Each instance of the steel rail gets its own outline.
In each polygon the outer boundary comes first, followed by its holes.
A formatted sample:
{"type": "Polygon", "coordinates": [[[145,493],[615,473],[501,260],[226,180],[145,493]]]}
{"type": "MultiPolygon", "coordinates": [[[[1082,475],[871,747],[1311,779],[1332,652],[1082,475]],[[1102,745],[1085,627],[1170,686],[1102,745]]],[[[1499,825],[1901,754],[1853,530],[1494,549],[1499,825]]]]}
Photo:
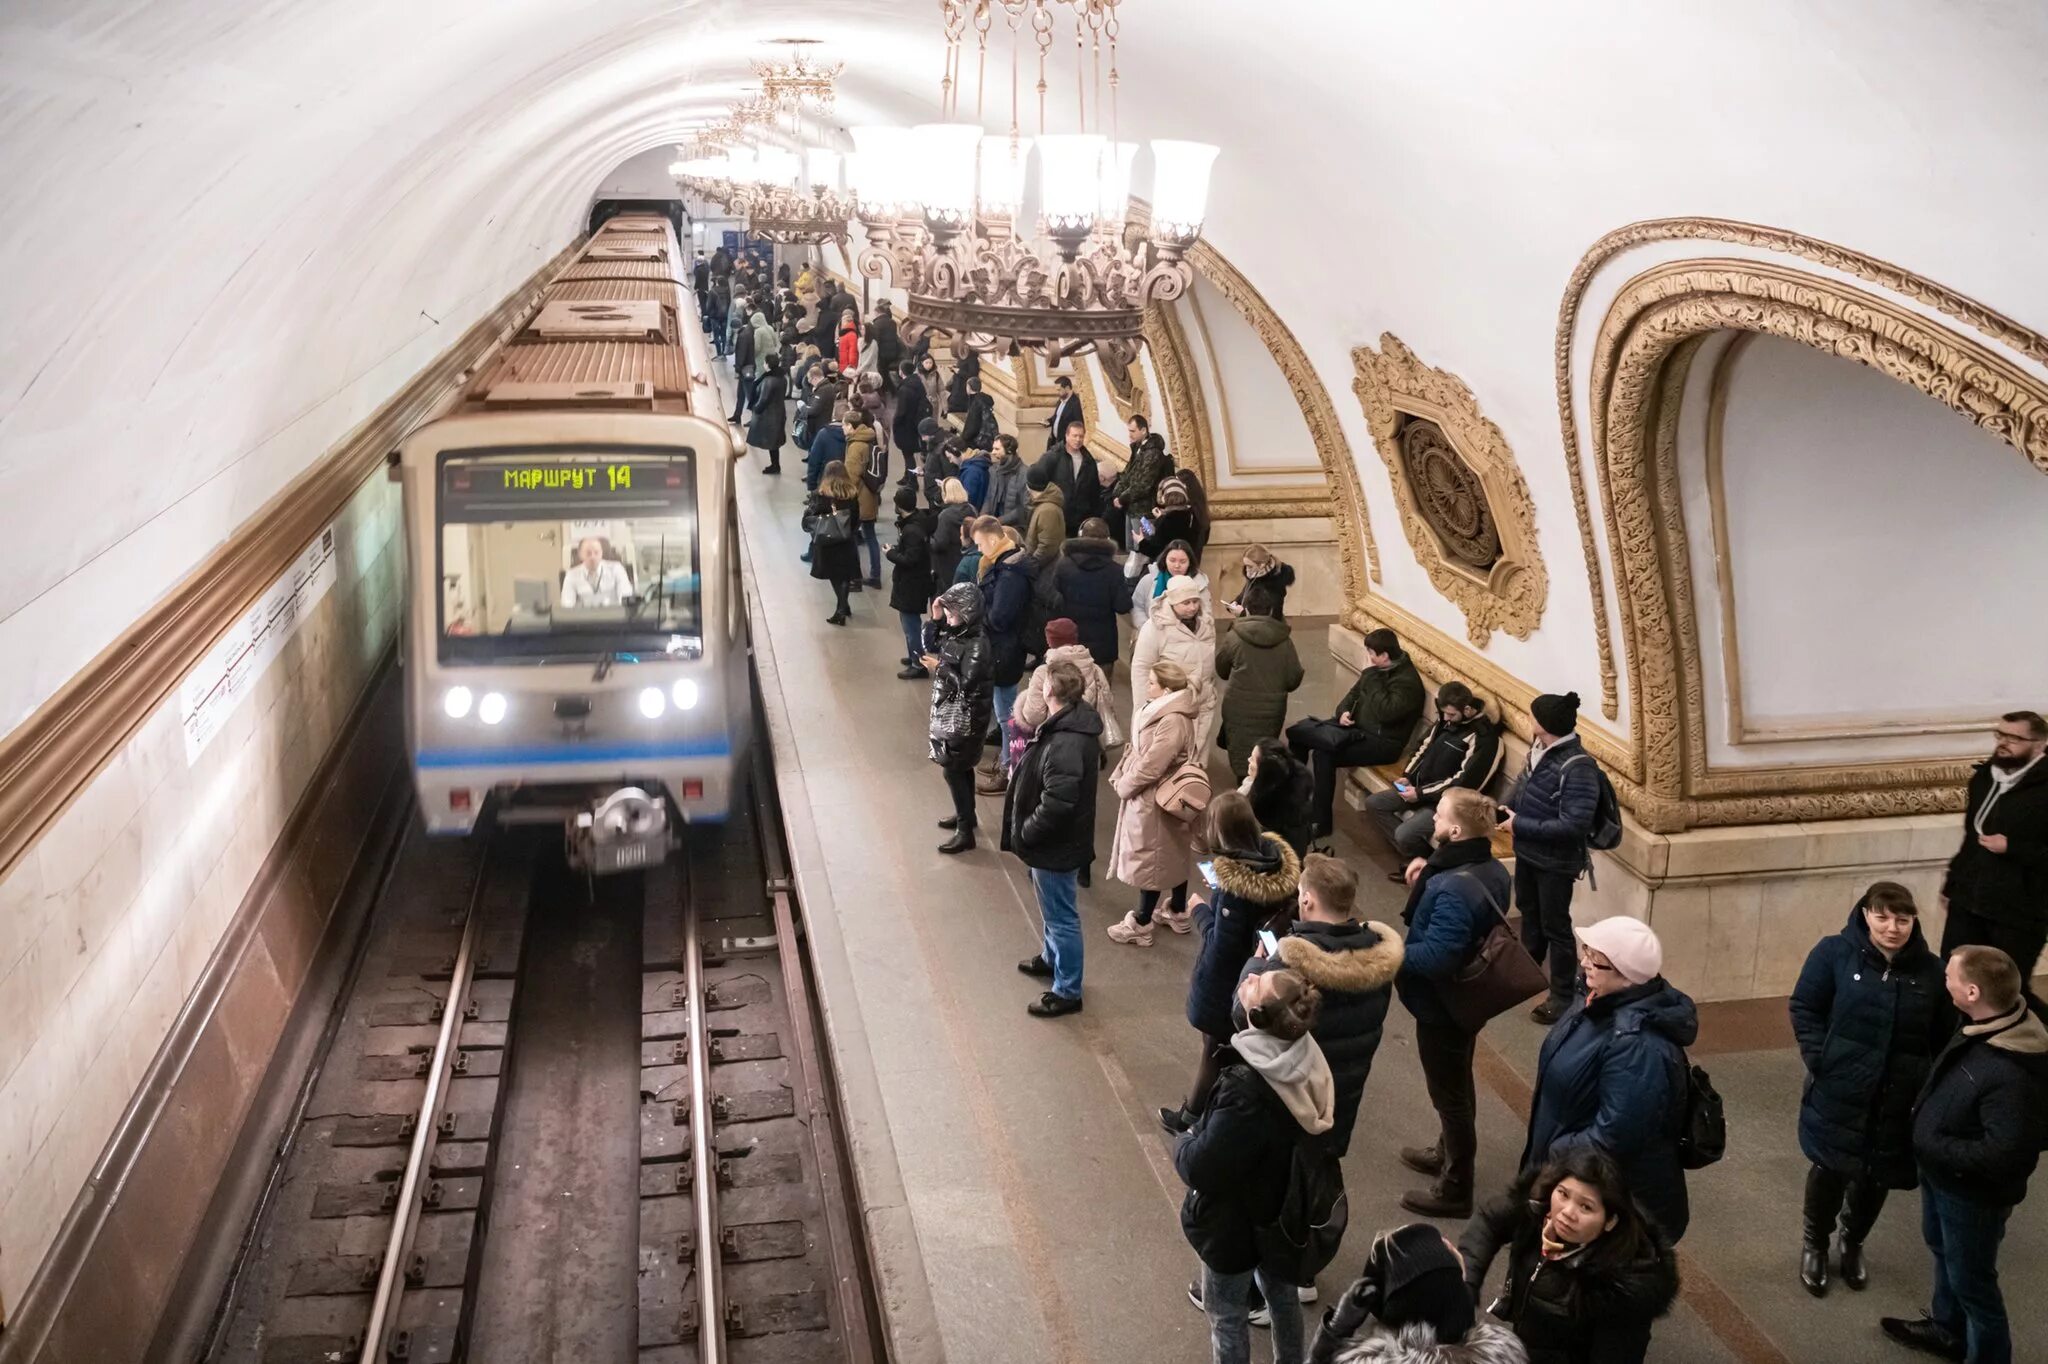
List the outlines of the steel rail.
{"type": "Polygon", "coordinates": [[[450,979],[439,1032],[427,1073],[427,1086],[420,1103],[412,1143],[397,1196],[394,1215],[357,1364],[387,1364],[387,1336],[395,1325],[402,1297],[404,1267],[410,1257],[423,1208],[421,1184],[431,1164],[439,1137],[438,1110],[449,1079],[474,967],[479,910],[490,864],[487,851],[480,862],[450,979]]]}
{"type": "Polygon", "coordinates": [[[687,1028],[691,1085],[692,1192],[695,1217],[698,1323],[697,1364],[723,1364],[726,1360],[721,1248],[716,1195],[718,1175],[712,1131],[712,1103],[700,926],[695,904],[686,887],[684,904],[687,1028]]]}

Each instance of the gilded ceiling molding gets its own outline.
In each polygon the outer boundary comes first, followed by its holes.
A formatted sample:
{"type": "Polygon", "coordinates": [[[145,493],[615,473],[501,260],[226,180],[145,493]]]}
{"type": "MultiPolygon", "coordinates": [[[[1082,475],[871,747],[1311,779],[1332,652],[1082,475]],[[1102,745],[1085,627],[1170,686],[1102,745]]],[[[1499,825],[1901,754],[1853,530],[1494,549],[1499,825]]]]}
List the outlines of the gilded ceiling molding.
{"type": "Polygon", "coordinates": [[[1147,309],[1144,318],[1146,342],[1160,390],[1151,418],[1164,424],[1166,439],[1177,465],[1186,466],[1191,460],[1212,500],[1217,491],[1213,441],[1201,379],[1184,329],[1173,305],[1155,305],[1147,309]]]}
{"type": "Polygon", "coordinates": [[[1726,242],[1800,257],[1870,282],[1925,305],[2036,361],[2048,364],[2048,338],[1974,299],[1878,258],[1802,234],[1741,221],[1704,217],[1682,217],[1640,221],[1609,232],[1593,245],[1574,269],[1561,299],[1554,348],[1557,393],[1566,463],[1592,603],[1601,678],[1603,712],[1610,720],[1619,716],[1618,675],[1611,641],[1604,582],[1582,470],[1580,444],[1572,401],[1572,349],[1583,298],[1594,275],[1614,257],[1645,244],[1674,240],[1705,240],[1726,242]]]}
{"type": "Polygon", "coordinates": [[[1377,448],[1387,468],[1407,539],[1435,588],[1465,614],[1470,643],[1483,650],[1496,628],[1526,640],[1540,622],[1549,584],[1536,537],[1534,503],[1510,446],[1497,426],[1484,416],[1467,385],[1449,372],[1427,366],[1392,333],[1382,333],[1380,351],[1364,346],[1353,349],[1354,388],[1377,448]]]}
{"type": "Polygon", "coordinates": [[[1775,335],[1865,364],[1934,398],[2010,444],[2043,471],[2048,471],[2048,385],[1961,333],[1834,278],[1757,260],[1685,260],[1654,267],[1625,283],[1600,326],[1590,365],[1591,441],[1614,562],[1631,692],[1631,803],[1648,827],[1666,832],[1691,826],[1939,812],[1959,809],[1969,761],[1941,760],[1710,771],[1707,764],[1704,689],[1675,455],[1676,421],[1686,373],[1701,339],[1720,330],[1775,335]]]}

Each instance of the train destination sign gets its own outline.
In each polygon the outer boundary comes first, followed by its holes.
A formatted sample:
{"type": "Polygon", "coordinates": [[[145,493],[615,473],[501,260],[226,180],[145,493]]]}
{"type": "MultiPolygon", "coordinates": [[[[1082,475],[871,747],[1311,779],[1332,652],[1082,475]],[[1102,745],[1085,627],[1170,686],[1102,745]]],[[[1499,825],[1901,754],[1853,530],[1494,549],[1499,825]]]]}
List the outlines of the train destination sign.
{"type": "Polygon", "coordinates": [[[515,508],[572,514],[579,508],[615,510],[627,507],[669,505],[689,497],[693,489],[693,462],[686,454],[673,459],[563,460],[456,459],[444,464],[442,476],[444,516],[461,521],[465,513],[505,515],[515,508]]]}

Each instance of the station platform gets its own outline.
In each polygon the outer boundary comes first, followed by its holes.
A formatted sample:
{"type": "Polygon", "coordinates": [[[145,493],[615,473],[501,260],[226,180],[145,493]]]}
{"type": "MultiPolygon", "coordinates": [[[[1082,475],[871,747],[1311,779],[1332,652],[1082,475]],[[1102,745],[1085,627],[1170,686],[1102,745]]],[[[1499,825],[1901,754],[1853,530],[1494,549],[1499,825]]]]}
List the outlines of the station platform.
{"type": "MultiPolygon", "coordinates": [[[[832,593],[800,563],[801,452],[768,478],[755,451],[735,473],[760,676],[774,741],[781,798],[898,1359],[993,1364],[1207,1360],[1207,1324],[1185,1295],[1197,1266],[1177,1224],[1181,1192],[1154,1110],[1183,1096],[1198,1050],[1182,1006],[1198,939],[1159,930],[1149,950],[1115,945],[1103,933],[1133,903],[1135,893],[1103,876],[1115,806],[1104,783],[1095,884],[1080,895],[1086,954],[1085,1013],[1047,1022],[1024,1012],[1040,988],[1014,969],[1039,943],[1038,916],[1024,867],[994,847],[999,798],[983,798],[984,845],[956,859],[934,853],[949,800],[924,744],[928,684],[897,680],[902,633],[885,591],[857,594],[847,627],[826,626],[832,593]]],[[[1880,1315],[1918,1315],[1930,1275],[1915,1194],[1896,1194],[1869,1243],[1870,1289],[1812,1300],[1797,1281],[1803,1160],[1794,1135],[1802,1071],[1779,1001],[1702,1006],[1703,1039],[1694,1052],[1727,1100],[1731,1142],[1724,1162],[1692,1177],[1693,1223],[1682,1247],[1684,1298],[1657,1330],[1650,1358],[1675,1364],[1800,1364],[1913,1358],[1878,1332],[1880,1315]]],[[[1345,1168],[1351,1203],[1350,1239],[1318,1287],[1326,1303],[1351,1280],[1375,1231],[1412,1221],[1397,1199],[1424,1181],[1399,1165],[1394,1152],[1436,1135],[1406,1013],[1392,1009],[1345,1168]]],[[[1496,1193],[1513,1176],[1542,1029],[1516,1010],[1486,1029],[1479,1046],[1480,1194],[1496,1193]]],[[[2001,1264],[2022,1358],[2048,1338],[2048,1224],[2040,1193],[2011,1222],[2001,1264]]],[[[1339,831],[1339,849],[1360,873],[1364,916],[1397,925],[1405,893],[1382,876],[1395,860],[1374,834],[1354,823],[1339,831]]],[[[1328,713],[1336,686],[1319,631],[1296,632],[1311,681],[1295,698],[1294,714],[1328,713]]],[[[1254,1332],[1254,1358],[1268,1358],[1264,1332],[1254,1332]]]]}

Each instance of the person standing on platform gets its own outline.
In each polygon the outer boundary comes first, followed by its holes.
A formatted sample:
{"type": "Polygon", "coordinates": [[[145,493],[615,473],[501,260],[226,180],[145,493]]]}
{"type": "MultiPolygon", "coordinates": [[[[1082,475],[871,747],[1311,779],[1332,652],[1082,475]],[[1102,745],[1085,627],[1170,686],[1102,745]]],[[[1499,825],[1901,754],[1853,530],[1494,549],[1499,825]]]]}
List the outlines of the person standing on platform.
{"type": "Polygon", "coordinates": [[[1073,420],[1064,429],[1063,443],[1047,452],[1035,463],[1061,491],[1066,519],[1066,534],[1073,536],[1083,520],[1100,515],[1105,502],[1097,460],[1087,447],[1085,424],[1073,420]]]}
{"type": "Polygon", "coordinates": [[[1145,703],[1134,714],[1130,741],[1110,777],[1111,789],[1119,800],[1108,875],[1138,891],[1138,905],[1106,930],[1111,941],[1144,948],[1152,945],[1152,920],[1164,894],[1170,893],[1169,915],[1185,913],[1193,850],[1193,825],[1158,804],[1159,785],[1195,756],[1196,704],[1186,673],[1177,665],[1163,660],[1149,670],[1145,703]]]}
{"type": "MultiPolygon", "coordinates": [[[[2048,1028],[2026,1003],[2014,959],[1997,948],[1969,944],[1951,953],[1944,972],[1948,994],[1963,1017],[1962,1026],[1944,1048],[1914,1106],[1912,1137],[1922,1185],[1922,1234],[1933,1260],[1932,1310],[1918,1319],[1882,1318],[1881,1329],[1894,1340],[1937,1356],[1974,1364],[2010,1364],[2015,1358],[2008,1317],[1998,1281],[1997,1254],[2011,1211],[2021,1202],[2048,1138],[2048,1028]]],[[[2029,1318],[2039,1328],[2038,1310],[2029,1318]]]]}
{"type": "Polygon", "coordinates": [[[1512,883],[1508,871],[1490,852],[1495,807],[1479,793],[1461,789],[1448,792],[1432,812],[1436,845],[1428,858],[1409,867],[1410,893],[1403,917],[1408,925],[1405,956],[1395,988],[1415,1022],[1416,1052],[1439,1124],[1439,1139],[1429,1147],[1401,1149],[1399,1159],[1409,1168],[1432,1178],[1432,1187],[1402,1195],[1402,1207],[1429,1217],[1467,1217],[1473,1207],[1477,1145],[1474,1067],[1477,1034],[1462,1025],[1444,1003],[1458,973],[1472,961],[1496,921],[1504,916],[1512,883]]]}
{"type": "Polygon", "coordinates": [[[969,408],[969,381],[978,382],[981,372],[980,354],[956,340],[954,349],[955,357],[954,368],[948,383],[944,411],[949,415],[963,415],[969,408]]]}
{"type": "Polygon", "coordinates": [[[1173,463],[1162,438],[1151,430],[1148,418],[1142,413],[1133,413],[1127,424],[1127,438],[1130,457],[1109,488],[1112,529],[1120,532],[1119,537],[1126,545],[1135,546],[1138,537],[1129,533],[1128,526],[1137,518],[1147,515],[1153,508],[1159,483],[1173,474],[1173,463]]]}
{"type": "Polygon", "coordinates": [[[1196,761],[1205,761],[1209,743],[1214,736],[1219,703],[1216,666],[1217,644],[1210,600],[1205,590],[1191,578],[1175,577],[1154,604],[1152,616],[1138,636],[1132,657],[1134,713],[1145,704],[1144,686],[1151,666],[1162,659],[1174,662],[1185,672],[1197,703],[1196,761]]]}
{"type": "Polygon", "coordinates": [[[1260,826],[1280,836],[1301,859],[1309,850],[1309,810],[1313,783],[1307,768],[1293,757],[1282,740],[1266,740],[1255,746],[1249,759],[1247,776],[1237,789],[1250,800],[1260,826]]]}
{"type": "Polygon", "coordinates": [[[957,572],[968,542],[969,528],[975,516],[964,487],[957,478],[949,477],[943,480],[931,535],[934,593],[942,592],[956,580],[957,572]]]}
{"type": "Polygon", "coordinates": [[[1647,924],[1619,914],[1578,930],[1585,990],[1546,1037],[1539,1054],[1526,1143],[1519,1168],[1526,1173],[1581,1147],[1597,1146],[1615,1160],[1639,1206],[1676,1245],[1688,1227],[1689,1203],[1679,1148],[1687,1107],[1689,1067],[1685,1051],[1698,1037],[1698,1013],[1693,1000],[1661,977],[1661,944],[1647,924]]]}
{"type": "Polygon", "coordinates": [[[755,411],[747,432],[748,445],[767,452],[768,461],[761,472],[769,474],[780,474],[780,452],[786,440],[787,414],[787,383],[782,371],[782,362],[779,353],[770,356],[769,363],[758,382],[755,411]]]}
{"type": "Polygon", "coordinates": [[[853,310],[849,309],[839,313],[835,334],[835,354],[842,372],[850,372],[859,368],[860,337],[857,316],[853,310]]]}
{"type": "Polygon", "coordinates": [[[1260,828],[1245,797],[1229,790],[1215,796],[1208,806],[1205,843],[1211,853],[1206,873],[1197,868],[1208,884],[1207,896],[1194,912],[1202,938],[1190,979],[1185,1015],[1202,1039],[1197,1071],[1186,1101],[1180,1107],[1159,1109],[1160,1122],[1170,1136],[1185,1132],[1207,1105],[1232,1043],[1231,998],[1242,969],[1256,949],[1261,928],[1278,935],[1289,930],[1298,909],[1300,862],[1282,838],[1260,828]]]}
{"type": "Polygon", "coordinates": [[[1078,887],[1095,858],[1093,839],[1103,726],[1084,699],[1084,678],[1071,665],[1052,664],[1045,684],[1048,712],[1025,750],[1005,798],[1002,849],[1017,855],[1030,871],[1043,922],[1043,950],[1017,965],[1023,974],[1047,981],[1050,987],[1026,1009],[1036,1017],[1057,1017],[1081,1011],[1084,946],[1077,906],[1078,887]]]}
{"type": "Polygon", "coordinates": [[[963,416],[960,434],[963,441],[969,449],[992,450],[999,431],[992,397],[984,392],[978,377],[967,381],[968,406],[963,416]]]}
{"type": "Polygon", "coordinates": [[[1992,946],[2006,952],[2020,969],[2023,985],[2032,979],[2048,935],[2048,760],[2048,721],[2034,711],[2015,711],[2002,716],[1996,727],[1993,755],[1975,770],[1968,785],[1962,844],[1950,863],[1941,892],[1947,914],[1942,939],[1943,955],[1969,943],[1992,946]]]}
{"type": "Polygon", "coordinates": [[[1079,636],[1106,678],[1113,677],[1120,653],[1117,619],[1130,608],[1133,585],[1115,562],[1116,547],[1107,524],[1099,517],[1083,522],[1079,536],[1065,540],[1052,571],[1063,612],[1074,621],[1079,636]]]}
{"type": "Polygon", "coordinates": [[[1816,1298],[1828,1290],[1830,1242],[1839,1220],[1839,1264],[1842,1281],[1859,1292],[1868,1284],[1862,1247],[1892,1188],[1911,1189],[1918,1184],[1911,1145],[1912,1105],[1953,1028],[1955,1014],[1946,992],[1941,961],[1928,949],[1911,892],[1897,883],[1879,880],[1866,890],[1840,933],[1824,938],[1811,950],[1789,1001],[1791,1023],[1806,1070],[1798,1123],[1799,1144],[1811,1164],[1806,1177],[1800,1278],[1816,1298]]]}
{"type": "MultiPolygon", "coordinates": [[[[1193,579],[1206,595],[1210,587],[1209,577],[1201,570],[1199,558],[1190,541],[1174,540],[1166,544],[1154,569],[1131,575],[1135,578],[1130,612],[1134,631],[1141,631],[1150,618],[1157,599],[1172,578],[1184,576],[1193,579]]],[[[1126,563],[1141,563],[1141,557],[1134,552],[1126,563]]]]}
{"type": "Polygon", "coordinates": [[[1204,1265],[1201,1282],[1191,1294],[1209,1317],[1213,1364],[1250,1364],[1250,1307],[1254,1284],[1269,1304],[1275,1364],[1302,1364],[1304,1336],[1296,1285],[1264,1263],[1256,1230],[1277,1220],[1288,1190],[1297,1146],[1326,1140],[1334,1120],[1335,1086],[1329,1064],[1312,1034],[1322,1005],[1319,991],[1295,971],[1283,969],[1247,976],[1235,989],[1229,1008],[1237,1027],[1230,1040],[1233,1062],[1219,1075],[1210,1104],[1173,1146],[1174,1167],[1188,1188],[1181,1209],[1182,1230],[1204,1265]]]}
{"type": "Polygon", "coordinates": [[[857,486],[842,461],[835,460],[826,466],[817,489],[806,503],[805,522],[812,535],[810,570],[811,577],[830,582],[835,594],[835,610],[826,623],[843,627],[849,618],[849,598],[852,587],[861,578],[856,537],[860,508],[857,486]],[[843,535],[825,529],[834,522],[844,528],[843,535]]]}
{"type": "Polygon", "coordinates": [[[876,528],[880,507],[879,494],[887,479],[886,458],[877,445],[876,432],[868,413],[858,410],[849,414],[845,424],[846,436],[845,462],[858,491],[860,510],[859,540],[867,547],[868,571],[864,581],[865,587],[878,588],[882,585],[880,576],[881,550],[876,528]]]}
{"type": "Polygon", "coordinates": [[[1315,779],[1312,838],[1328,837],[1334,829],[1333,808],[1338,772],[1344,768],[1389,763],[1400,755],[1423,710],[1426,695],[1419,674],[1391,629],[1379,628],[1364,634],[1365,665],[1331,719],[1305,719],[1289,727],[1287,736],[1291,752],[1308,764],[1315,779]]]}
{"type": "Polygon", "coordinates": [[[1049,450],[1059,444],[1068,423],[1083,421],[1083,410],[1070,377],[1063,374],[1055,377],[1054,383],[1058,396],[1052,413],[1045,424],[1047,429],[1045,448],[1049,450]]]}
{"type": "Polygon", "coordinates": [[[1261,583],[1274,592],[1282,605],[1279,613],[1283,619],[1285,596],[1295,582],[1295,573],[1292,566],[1277,558],[1264,545],[1255,543],[1246,547],[1241,558],[1242,584],[1238,596],[1224,605],[1232,616],[1244,615],[1244,598],[1255,583],[1261,583]]]}
{"type": "Polygon", "coordinates": [[[735,297],[727,326],[728,352],[731,356],[736,389],[736,400],[730,423],[737,427],[751,404],[755,370],[755,338],[745,299],[735,297]]]}
{"type": "Polygon", "coordinates": [[[999,434],[990,453],[982,511],[1021,533],[1028,532],[1032,515],[1031,491],[1028,482],[1029,469],[1018,456],[1018,444],[1014,436],[999,434]]]}
{"type": "Polygon", "coordinates": [[[929,669],[921,662],[923,625],[934,590],[931,537],[935,514],[919,507],[916,489],[908,486],[897,488],[895,495],[897,539],[885,552],[892,565],[890,607],[899,613],[906,645],[903,670],[896,675],[905,681],[929,677],[929,669]]]}
{"type": "Polygon", "coordinates": [[[892,303],[886,299],[877,302],[875,314],[868,325],[868,339],[874,350],[876,372],[884,377],[885,387],[893,387],[903,359],[904,350],[897,321],[894,316],[892,303]]]}
{"type": "MultiPolygon", "coordinates": [[[[1032,579],[1026,556],[1010,540],[1000,522],[983,515],[973,522],[970,535],[981,557],[976,577],[986,599],[986,621],[991,650],[997,732],[1005,731],[1023,673],[1026,654],[1025,633],[1032,596],[1032,579]]],[[[1007,771],[1006,755],[999,751],[984,768],[979,788],[983,794],[1000,794],[1007,771]]]]}
{"type": "Polygon", "coordinates": [[[1057,486],[1051,483],[1042,470],[1034,467],[1025,474],[1031,512],[1024,532],[1026,551],[1041,573],[1049,572],[1067,536],[1061,493],[1057,486]]]}
{"type": "Polygon", "coordinates": [[[911,457],[923,449],[922,423],[933,415],[925,387],[917,381],[914,368],[906,361],[899,366],[891,425],[891,436],[896,447],[906,458],[906,476],[911,468],[911,457]]]}
{"type": "Polygon", "coordinates": [[[1539,965],[1547,962],[1551,984],[1548,997],[1530,1012],[1533,1020],[1552,1025],[1571,1005],[1576,973],[1571,906],[1576,880],[1589,864],[1588,842],[1600,799],[1600,773],[1576,736],[1578,693],[1538,695],[1530,704],[1534,727],[1527,769],[1506,803],[1504,825],[1514,837],[1516,904],[1522,915],[1522,942],[1539,965]]]}
{"type": "Polygon", "coordinates": [[[939,820],[939,827],[953,834],[937,851],[954,856],[975,848],[978,821],[973,776],[991,716],[988,645],[983,627],[983,601],[978,587],[961,583],[940,592],[933,604],[930,619],[924,627],[919,663],[933,676],[928,728],[929,756],[942,770],[953,804],[953,815],[939,820]]]}
{"type": "MultiPolygon", "coordinates": [[[[1434,807],[1444,792],[1455,788],[1482,789],[1493,774],[1499,754],[1499,731],[1485,715],[1484,705],[1462,681],[1448,681],[1439,688],[1436,698],[1437,717],[1391,789],[1370,793],[1364,806],[1404,865],[1429,853],[1434,807]]],[[[1389,880],[1402,880],[1404,871],[1389,872],[1389,880]]]]}
{"type": "Polygon", "coordinates": [[[968,492],[969,498],[978,515],[984,514],[987,501],[991,464],[990,456],[986,450],[966,445],[956,438],[947,445],[959,445],[958,476],[968,492]]]}
{"type": "Polygon", "coordinates": [[[766,306],[757,306],[750,318],[753,334],[755,392],[749,396],[749,406],[757,408],[759,404],[758,389],[768,370],[769,361],[783,359],[781,334],[768,320],[766,306]]]}
{"type": "Polygon", "coordinates": [[[1260,742],[1282,734],[1289,695],[1305,681],[1305,672],[1292,640],[1290,626],[1279,615],[1279,598],[1273,590],[1255,582],[1247,594],[1247,616],[1220,638],[1216,648],[1216,672],[1225,687],[1220,703],[1221,741],[1227,750],[1234,780],[1244,780],[1252,752],[1260,742]]]}

